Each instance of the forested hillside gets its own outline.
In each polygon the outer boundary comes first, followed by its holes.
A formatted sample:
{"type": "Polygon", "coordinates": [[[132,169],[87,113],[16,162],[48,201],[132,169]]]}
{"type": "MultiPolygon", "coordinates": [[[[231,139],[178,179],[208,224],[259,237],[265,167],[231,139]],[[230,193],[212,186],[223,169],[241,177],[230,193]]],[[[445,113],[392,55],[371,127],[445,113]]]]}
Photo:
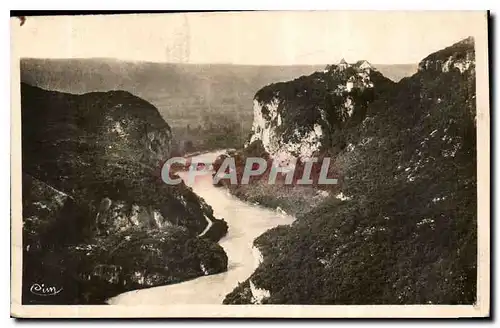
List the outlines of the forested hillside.
{"type": "Polygon", "coordinates": [[[214,217],[212,208],[183,184],[172,186],[165,184],[156,173],[160,164],[171,154],[171,130],[153,105],[125,91],[99,92],[77,95],[45,90],[21,83],[22,131],[23,211],[23,304],[100,304],[110,297],[129,290],[174,283],[204,275],[225,271],[227,267],[227,256],[217,242],[227,232],[227,225],[214,217]],[[39,283],[60,288],[61,292],[51,297],[38,296],[31,291],[32,286],[39,283]],[[210,219],[214,223],[208,234],[201,235],[210,219]]]}
{"type": "MultiPolygon", "coordinates": [[[[432,54],[421,61],[418,72],[378,94],[359,119],[359,124],[346,125],[327,151],[335,155],[335,166],[342,178],[341,195],[332,193],[312,208],[302,208],[296,222],[291,227],[279,227],[269,231],[254,241],[264,254],[264,261],[253,275],[226,297],[225,304],[257,303],[251,292],[251,285],[267,290],[270,296],[258,301],[263,303],[286,304],[473,304],[476,299],[477,240],[476,163],[476,121],[474,41],[469,38],[432,54]]],[[[290,82],[290,88],[300,86],[295,82],[290,82]]],[[[302,121],[296,121],[294,126],[300,126],[302,121]]],[[[279,131],[273,137],[282,138],[279,131]]],[[[336,132],[327,131],[329,137],[336,132]]]]}

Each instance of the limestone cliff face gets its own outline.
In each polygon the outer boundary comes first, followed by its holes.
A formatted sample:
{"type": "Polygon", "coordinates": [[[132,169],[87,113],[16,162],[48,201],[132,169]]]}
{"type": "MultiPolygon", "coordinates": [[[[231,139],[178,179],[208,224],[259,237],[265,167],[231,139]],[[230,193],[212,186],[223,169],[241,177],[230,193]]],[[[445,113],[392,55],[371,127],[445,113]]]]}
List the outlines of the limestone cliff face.
{"type": "MultiPolygon", "coordinates": [[[[345,182],[339,195],[328,197],[318,206],[301,215],[293,225],[268,231],[256,241],[265,258],[252,276],[226,297],[225,304],[248,304],[256,300],[269,304],[476,304],[477,278],[477,197],[476,82],[473,39],[467,39],[428,56],[421,61],[419,71],[412,76],[403,79],[370,104],[365,117],[359,125],[347,125],[342,129],[347,145],[334,159],[345,182]]],[[[296,123],[307,122],[305,118],[296,123]]]]}
{"type": "Polygon", "coordinates": [[[474,41],[472,37],[469,37],[457,43],[438,52],[432,54],[422,60],[419,64],[418,69],[420,72],[428,70],[447,73],[451,71],[456,70],[462,73],[475,68],[475,62],[474,41]]]}
{"type": "Polygon", "coordinates": [[[383,76],[366,61],[360,61],[351,65],[344,61],[337,65],[328,65],[323,72],[317,72],[309,76],[304,76],[292,81],[273,84],[267,86],[258,91],[253,100],[254,118],[251,137],[249,143],[261,140],[264,147],[273,157],[284,161],[294,158],[308,158],[320,152],[326,147],[336,143],[334,134],[338,135],[344,126],[351,124],[357,124],[365,115],[368,104],[375,100],[380,92],[394,83],[383,76]]]}
{"type": "Polygon", "coordinates": [[[160,165],[170,154],[171,130],[153,105],[125,91],[100,92],[77,95],[48,91],[21,84],[22,105],[23,213],[24,285],[28,288],[33,284],[59,280],[66,291],[56,298],[47,299],[34,297],[28,290],[23,295],[25,302],[98,303],[108,297],[133,288],[176,282],[206,274],[224,271],[227,267],[227,256],[217,243],[227,229],[221,229],[222,221],[216,219],[210,206],[183,184],[174,186],[166,185],[158,174],[160,165]],[[207,225],[207,217],[217,229],[198,237],[207,225]]]}

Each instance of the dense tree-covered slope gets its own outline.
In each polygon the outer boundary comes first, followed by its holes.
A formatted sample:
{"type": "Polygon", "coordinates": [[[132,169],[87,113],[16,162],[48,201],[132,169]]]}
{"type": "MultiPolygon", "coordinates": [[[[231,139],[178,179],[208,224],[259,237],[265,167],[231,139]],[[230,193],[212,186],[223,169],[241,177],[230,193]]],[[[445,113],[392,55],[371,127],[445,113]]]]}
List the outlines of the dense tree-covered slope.
{"type": "Polygon", "coordinates": [[[225,303],[349,304],[470,304],[476,301],[477,261],[476,120],[474,41],[468,38],[443,50],[430,55],[419,64],[419,71],[390,88],[367,107],[366,114],[358,125],[343,128],[341,150],[336,152],[335,165],[341,172],[343,201],[332,196],[298,218],[292,226],[275,228],[258,238],[254,243],[262,250],[264,261],[253,275],[226,297],[225,303]],[[251,285],[269,291],[269,296],[258,300],[251,293],[251,285]]]}
{"type": "Polygon", "coordinates": [[[120,91],[91,93],[78,95],[47,91],[23,83],[21,87],[22,109],[23,200],[23,289],[23,302],[96,303],[125,290],[181,281],[201,275],[227,270],[227,256],[217,242],[227,230],[225,223],[216,219],[211,208],[185,185],[170,186],[162,182],[157,174],[160,163],[170,155],[171,129],[151,104],[127,92],[120,91]],[[29,291],[32,284],[42,284],[64,288],[56,297],[38,297],[29,291]],[[210,233],[199,237],[207,223],[207,218],[215,223],[210,233]]]}

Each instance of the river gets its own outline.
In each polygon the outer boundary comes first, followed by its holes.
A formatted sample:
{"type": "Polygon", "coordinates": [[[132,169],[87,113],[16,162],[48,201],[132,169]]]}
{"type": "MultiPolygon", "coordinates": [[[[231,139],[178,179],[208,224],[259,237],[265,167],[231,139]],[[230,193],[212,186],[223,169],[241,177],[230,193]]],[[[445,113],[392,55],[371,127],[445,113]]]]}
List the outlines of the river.
{"type": "MultiPolygon", "coordinates": [[[[221,304],[226,295],[232,291],[239,283],[247,279],[255,270],[260,262],[260,252],[253,247],[253,241],[264,232],[279,225],[292,224],[294,217],[256,205],[247,203],[231,195],[226,189],[213,186],[210,172],[206,172],[204,176],[197,178],[195,184],[189,184],[185,173],[178,174],[189,186],[213,208],[215,217],[224,218],[228,225],[228,234],[218,242],[228,254],[228,272],[212,275],[204,276],[180,283],[126,292],[108,300],[108,304],[119,305],[142,305],[147,304],[154,305],[177,304],[221,304]]],[[[193,161],[212,162],[222,151],[198,155],[193,157],[193,161]]]]}

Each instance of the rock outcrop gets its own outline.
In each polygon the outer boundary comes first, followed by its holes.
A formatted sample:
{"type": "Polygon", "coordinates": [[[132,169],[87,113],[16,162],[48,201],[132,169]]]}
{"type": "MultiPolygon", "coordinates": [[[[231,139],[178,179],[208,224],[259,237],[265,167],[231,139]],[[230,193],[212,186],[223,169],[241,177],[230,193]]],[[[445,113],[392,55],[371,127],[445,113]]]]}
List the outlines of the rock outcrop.
{"type": "MultiPolygon", "coordinates": [[[[344,180],[341,193],[325,198],[323,203],[306,213],[299,216],[293,226],[274,228],[255,240],[265,259],[249,280],[240,284],[224,301],[229,304],[247,304],[253,302],[255,287],[267,291],[262,303],[285,304],[472,304],[476,303],[477,267],[476,94],[476,83],[473,39],[469,38],[428,56],[420,62],[418,72],[394,85],[367,106],[366,114],[358,125],[347,125],[342,129],[343,139],[347,144],[334,158],[344,180]]],[[[299,131],[302,124],[313,126],[305,117],[298,117],[294,123],[299,131]]],[[[283,133],[275,128],[279,135],[269,139],[284,138],[283,133]]]]}
{"type": "Polygon", "coordinates": [[[155,107],[143,100],[123,91],[98,92],[80,95],[48,91],[21,84],[22,112],[24,269],[23,284],[27,289],[23,295],[23,303],[55,302],[66,303],[102,303],[105,298],[127,290],[181,281],[205,274],[224,271],[227,267],[227,256],[216,242],[227,232],[227,225],[214,217],[212,208],[183,184],[172,186],[164,184],[158,174],[158,167],[170,154],[171,131],[168,125],[161,117],[155,107]],[[30,285],[50,282],[64,289],[57,297],[46,298],[38,297],[29,292],[30,285]],[[217,229],[198,237],[207,225],[207,217],[217,229]]]}
{"type": "Polygon", "coordinates": [[[369,104],[378,98],[379,94],[394,84],[375,69],[366,61],[360,61],[351,65],[342,60],[338,65],[328,65],[323,72],[319,72],[290,81],[268,85],[257,92],[253,101],[254,119],[251,136],[249,143],[261,140],[265,150],[275,158],[285,161],[295,158],[311,158],[334,144],[343,148],[342,142],[337,140],[342,134],[342,129],[349,125],[358,124],[364,117],[369,104]]]}
{"type": "Polygon", "coordinates": [[[461,74],[468,70],[474,68],[475,59],[474,46],[474,41],[472,37],[469,37],[459,42],[436,53],[431,54],[420,62],[418,68],[419,72],[430,70],[447,73],[453,70],[458,70],[461,74]]]}

